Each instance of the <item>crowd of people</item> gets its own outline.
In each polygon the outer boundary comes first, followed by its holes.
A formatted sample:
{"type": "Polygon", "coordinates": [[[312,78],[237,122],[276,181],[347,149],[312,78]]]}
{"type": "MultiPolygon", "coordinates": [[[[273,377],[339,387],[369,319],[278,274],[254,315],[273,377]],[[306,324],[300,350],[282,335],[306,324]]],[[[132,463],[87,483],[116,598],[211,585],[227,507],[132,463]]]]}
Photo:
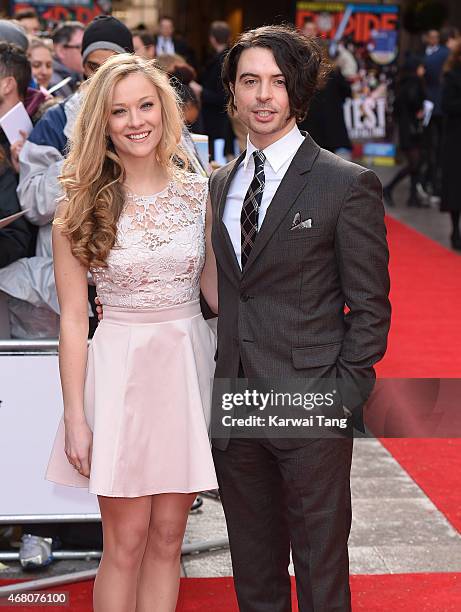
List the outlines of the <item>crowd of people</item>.
{"type": "MultiPolygon", "coordinates": [[[[53,338],[58,336],[59,312],[52,267],[51,226],[60,190],[58,180],[73,125],[81,103],[81,91],[85,81],[113,54],[127,51],[156,62],[168,75],[181,101],[185,125],[183,144],[199,171],[205,172],[190,133],[208,135],[209,158],[222,164],[246,148],[246,131],[236,113],[226,107],[226,95],[221,79],[222,65],[229,48],[231,36],[229,25],[223,21],[212,22],[209,32],[209,58],[201,67],[192,48],[176,34],[173,20],[167,16],[160,17],[156,34],[141,28],[131,30],[111,16],[101,16],[86,26],[78,22],[60,22],[50,31],[44,30],[36,13],[29,9],[20,12],[11,20],[0,20],[0,118],[22,101],[34,126],[32,132],[11,144],[0,127],[0,219],[23,210],[25,214],[0,229],[0,329],[17,338],[53,338]]],[[[409,206],[438,206],[449,213],[452,221],[451,243],[454,249],[461,250],[460,221],[456,152],[461,113],[461,40],[457,28],[447,27],[440,31],[433,30],[424,34],[422,54],[407,54],[399,69],[394,107],[394,114],[404,165],[384,188],[385,203],[395,206],[395,187],[403,178],[410,177],[409,206]]],[[[299,125],[321,146],[346,158],[351,158],[352,145],[344,119],[343,106],[346,99],[351,97],[360,72],[360,63],[348,45],[340,42],[333,47],[322,41],[329,56],[330,71],[324,78],[324,86],[313,99],[307,116],[299,125]]],[[[91,330],[95,329],[94,289],[90,282],[88,289],[91,330]]],[[[317,24],[307,17],[301,32],[307,36],[318,37],[317,24]]]]}
{"type": "Polygon", "coordinates": [[[410,177],[410,191],[406,205],[415,207],[440,206],[440,211],[449,212],[452,221],[451,244],[454,249],[461,250],[460,222],[461,201],[458,195],[459,184],[457,158],[458,139],[461,127],[461,36],[456,27],[446,27],[441,30],[430,30],[423,35],[422,42],[424,47],[419,54],[407,53],[400,69],[396,87],[395,114],[399,137],[399,145],[406,162],[384,189],[385,202],[390,206],[395,206],[393,190],[405,177],[410,177]]]}
{"type": "MultiPolygon", "coordinates": [[[[164,15],[159,22],[156,36],[143,29],[129,30],[123,23],[110,16],[100,16],[86,26],[78,22],[61,22],[49,32],[42,30],[37,14],[32,10],[18,12],[13,20],[0,20],[0,118],[22,101],[34,127],[29,135],[22,133],[18,142],[10,143],[0,127],[0,188],[2,193],[0,220],[22,210],[26,213],[0,229],[0,312],[2,334],[18,338],[56,338],[59,330],[59,309],[54,282],[51,242],[51,226],[60,190],[58,180],[72,128],[81,103],[81,92],[86,80],[113,54],[127,52],[152,60],[169,75],[181,102],[185,124],[182,143],[196,169],[206,175],[204,166],[189,133],[207,134],[210,158],[223,161],[227,152],[233,157],[235,147],[233,125],[239,130],[238,120],[230,117],[226,111],[226,99],[220,76],[222,63],[230,42],[230,29],[227,23],[218,21],[211,24],[209,33],[210,59],[199,69],[194,51],[183,40],[175,35],[173,19],[164,15]]],[[[94,288],[89,284],[89,311],[92,333],[96,325],[91,309],[94,304],[94,288]]],[[[240,135],[241,146],[245,144],[244,136],[240,135]]]]}

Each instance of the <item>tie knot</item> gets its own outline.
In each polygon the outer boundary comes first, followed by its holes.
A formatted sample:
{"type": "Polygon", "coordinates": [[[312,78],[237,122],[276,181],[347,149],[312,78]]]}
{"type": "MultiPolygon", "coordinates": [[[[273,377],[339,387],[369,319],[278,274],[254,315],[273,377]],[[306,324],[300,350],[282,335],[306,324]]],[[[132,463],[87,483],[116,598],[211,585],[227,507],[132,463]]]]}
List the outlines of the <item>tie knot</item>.
{"type": "Polygon", "coordinates": [[[263,169],[266,157],[262,151],[257,150],[253,152],[254,163],[255,165],[255,174],[263,169]]]}

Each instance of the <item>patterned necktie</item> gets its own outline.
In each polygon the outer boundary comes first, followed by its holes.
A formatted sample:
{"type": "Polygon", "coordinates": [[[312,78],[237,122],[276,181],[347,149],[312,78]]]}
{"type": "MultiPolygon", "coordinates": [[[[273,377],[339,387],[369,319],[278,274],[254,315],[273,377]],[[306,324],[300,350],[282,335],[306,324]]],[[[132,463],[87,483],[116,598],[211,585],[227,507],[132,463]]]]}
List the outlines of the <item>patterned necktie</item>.
{"type": "Polygon", "coordinates": [[[253,154],[255,169],[254,176],[246,194],[243,204],[241,214],[241,256],[242,270],[244,269],[254,244],[258,229],[258,214],[262,199],[262,196],[265,184],[264,165],[266,157],[262,151],[255,151],[253,154]]]}

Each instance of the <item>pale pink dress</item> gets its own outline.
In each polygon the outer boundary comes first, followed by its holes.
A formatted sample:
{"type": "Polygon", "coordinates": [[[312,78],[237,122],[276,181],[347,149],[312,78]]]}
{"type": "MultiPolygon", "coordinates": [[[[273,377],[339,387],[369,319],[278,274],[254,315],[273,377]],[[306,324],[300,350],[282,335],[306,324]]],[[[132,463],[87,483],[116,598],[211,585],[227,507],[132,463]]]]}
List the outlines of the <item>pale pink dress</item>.
{"type": "Polygon", "coordinates": [[[153,196],[129,196],[118,224],[117,241],[107,260],[108,267],[91,270],[104,311],[104,319],[99,325],[89,347],[84,397],[84,407],[87,421],[93,432],[93,447],[90,479],[83,477],[69,464],[64,452],[64,426],[61,420],[45,477],[56,483],[89,488],[90,492],[104,496],[131,497],[170,492],[188,493],[218,488],[208,434],[214,365],[215,337],[202,316],[199,305],[199,284],[205,256],[205,215],[208,190],[206,179],[189,173],[171,181],[165,190],[153,196]]]}

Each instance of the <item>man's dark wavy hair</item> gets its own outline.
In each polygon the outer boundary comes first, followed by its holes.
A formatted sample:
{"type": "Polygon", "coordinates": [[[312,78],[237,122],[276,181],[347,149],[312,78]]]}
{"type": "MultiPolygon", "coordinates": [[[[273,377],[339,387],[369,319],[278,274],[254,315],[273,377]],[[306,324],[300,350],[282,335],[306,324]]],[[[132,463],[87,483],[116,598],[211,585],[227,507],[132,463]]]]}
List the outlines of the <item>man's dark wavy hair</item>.
{"type": "Polygon", "coordinates": [[[314,38],[305,36],[292,27],[285,25],[273,25],[260,27],[243,33],[228,53],[223,63],[222,74],[223,83],[228,96],[228,110],[232,113],[235,109],[235,101],[230,85],[235,86],[238,62],[242,52],[248,49],[258,47],[269,49],[273,53],[275,60],[286,80],[286,84],[290,106],[290,117],[296,117],[296,121],[301,121],[305,118],[311,101],[315,93],[323,84],[329,70],[323,49],[314,38]]]}
{"type": "Polygon", "coordinates": [[[19,96],[23,101],[26,96],[28,86],[31,80],[31,66],[24,50],[13,43],[0,42],[0,78],[11,76],[16,80],[18,93],[19,96]]]}

